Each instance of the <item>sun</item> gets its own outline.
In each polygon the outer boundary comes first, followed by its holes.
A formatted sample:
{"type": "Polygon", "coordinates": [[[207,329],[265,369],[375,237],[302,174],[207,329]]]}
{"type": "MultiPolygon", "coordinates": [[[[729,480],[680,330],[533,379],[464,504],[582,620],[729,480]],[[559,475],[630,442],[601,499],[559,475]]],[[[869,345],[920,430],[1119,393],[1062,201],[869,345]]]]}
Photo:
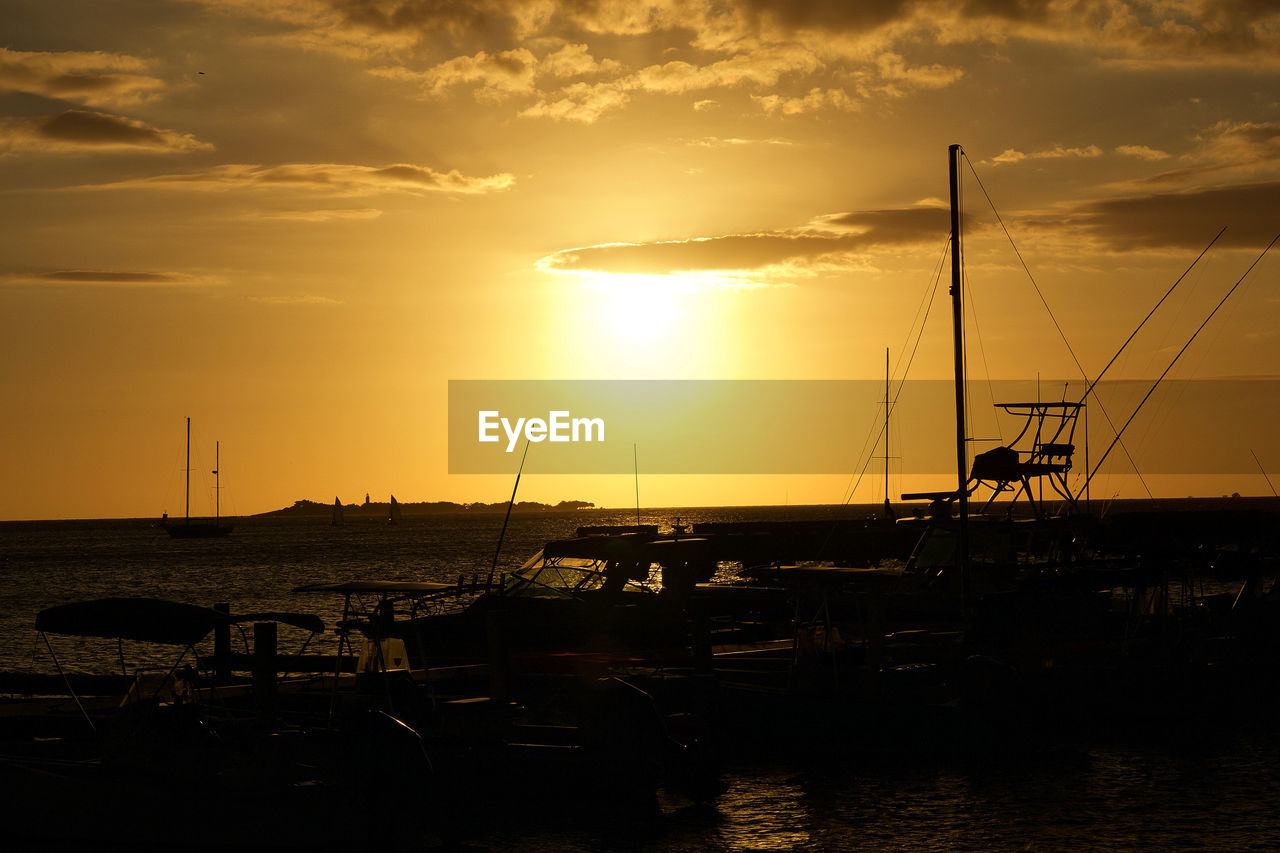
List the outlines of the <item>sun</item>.
{"type": "Polygon", "coordinates": [[[726,286],[722,278],[692,274],[633,274],[590,271],[556,272],[560,283],[558,324],[571,317],[572,337],[562,340],[561,355],[579,368],[620,378],[688,377],[718,375],[735,362],[740,344],[732,295],[736,288],[726,286]]]}
{"type": "Polygon", "coordinates": [[[613,334],[622,340],[634,344],[653,344],[669,339],[676,328],[682,324],[684,309],[681,296],[687,292],[687,284],[668,276],[613,274],[600,274],[589,279],[584,286],[598,301],[597,310],[613,334]]]}

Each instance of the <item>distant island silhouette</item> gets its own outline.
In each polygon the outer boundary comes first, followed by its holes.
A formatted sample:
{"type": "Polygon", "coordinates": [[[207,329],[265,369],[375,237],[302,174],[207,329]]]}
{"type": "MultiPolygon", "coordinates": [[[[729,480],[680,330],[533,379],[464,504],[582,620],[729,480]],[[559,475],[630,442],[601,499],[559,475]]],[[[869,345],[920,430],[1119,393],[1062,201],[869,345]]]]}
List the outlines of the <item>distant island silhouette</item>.
{"type": "MultiPolygon", "coordinates": [[[[447,501],[413,502],[397,502],[400,515],[405,517],[453,514],[494,514],[506,512],[508,501],[491,502],[459,503],[447,501]]],[[[257,514],[253,517],[331,517],[334,511],[334,504],[299,499],[292,506],[257,514]]],[[[530,501],[517,501],[512,509],[513,513],[570,512],[594,508],[595,503],[576,500],[565,500],[553,505],[530,501]]],[[[341,504],[342,514],[345,518],[379,517],[387,518],[391,510],[390,502],[373,502],[366,499],[363,503],[341,504]]]]}

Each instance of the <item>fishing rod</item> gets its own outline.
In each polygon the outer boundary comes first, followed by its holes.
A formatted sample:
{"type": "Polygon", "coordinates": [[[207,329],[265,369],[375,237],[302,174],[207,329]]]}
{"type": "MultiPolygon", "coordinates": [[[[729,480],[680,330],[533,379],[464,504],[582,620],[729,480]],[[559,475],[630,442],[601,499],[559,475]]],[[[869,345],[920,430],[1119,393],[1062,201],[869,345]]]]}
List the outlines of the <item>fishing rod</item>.
{"type": "Polygon", "coordinates": [[[1259,468],[1273,494],[1273,496],[1280,497],[1280,494],[1277,494],[1276,490],[1262,464],[1252,449],[1249,450],[1259,468]]]}
{"type": "Polygon", "coordinates": [[[1085,483],[1076,497],[1077,501],[1093,477],[1097,474],[1108,455],[1120,440],[1122,435],[1158,386],[1203,329],[1244,281],[1255,267],[1280,239],[1280,233],[1277,234],[1226,293],[1178,352],[1144,396],[1115,437],[1086,479],[1085,483]]]}
{"type": "Polygon", "coordinates": [[[1079,401],[1083,404],[1094,388],[1123,352],[1136,335],[1151,318],[1158,309],[1226,231],[1228,226],[1224,226],[1215,236],[1184,272],[1171,286],[1122,344],[1094,380],[1090,383],[1079,401]]]}
{"type": "MultiPolygon", "coordinates": [[[[1098,384],[1131,342],[1159,308],[1227,230],[1227,225],[1223,227],[1177,279],[1120,346],[1094,380],[1088,383],[1078,402],[1083,406],[1098,384]]],[[[1102,402],[1095,394],[1094,399],[1111,429],[1115,432],[1115,425],[1102,402]]],[[[1141,474],[1123,442],[1119,445],[1141,481],[1141,474]]],[[[1085,470],[1089,469],[1087,410],[1086,419],[1085,470]]],[[[1088,477],[1082,492],[1088,501],[1088,477]]]]}
{"type": "Polygon", "coordinates": [[[493,560],[492,572],[496,572],[501,548],[512,510],[523,468],[529,447],[530,441],[526,438],[526,443],[512,493],[504,519],[493,560]]]}

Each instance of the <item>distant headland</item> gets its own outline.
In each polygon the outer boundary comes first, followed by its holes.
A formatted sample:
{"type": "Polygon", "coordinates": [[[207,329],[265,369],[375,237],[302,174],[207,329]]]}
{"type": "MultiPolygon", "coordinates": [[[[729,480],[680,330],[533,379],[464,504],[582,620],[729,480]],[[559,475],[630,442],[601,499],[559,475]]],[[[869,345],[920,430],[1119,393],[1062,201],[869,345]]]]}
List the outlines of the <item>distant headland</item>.
{"type": "MultiPolygon", "coordinates": [[[[456,514],[488,514],[505,513],[508,505],[506,501],[491,503],[458,503],[447,501],[413,502],[396,502],[400,515],[405,517],[456,514]]],[[[291,506],[276,510],[256,514],[255,517],[329,517],[334,513],[334,504],[299,499],[291,506]]],[[[521,501],[514,504],[512,513],[574,512],[596,507],[591,501],[565,500],[554,505],[530,501],[521,501]]],[[[363,503],[341,504],[343,518],[378,517],[387,518],[391,511],[391,503],[370,501],[367,497],[363,503]]]]}

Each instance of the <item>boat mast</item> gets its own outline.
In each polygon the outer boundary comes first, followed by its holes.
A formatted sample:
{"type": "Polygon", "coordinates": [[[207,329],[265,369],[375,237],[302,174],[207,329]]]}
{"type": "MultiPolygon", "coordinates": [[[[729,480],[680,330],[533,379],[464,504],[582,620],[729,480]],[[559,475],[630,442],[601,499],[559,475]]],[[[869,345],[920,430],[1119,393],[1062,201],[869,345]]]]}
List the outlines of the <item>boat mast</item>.
{"type": "Polygon", "coordinates": [[[885,495],[884,514],[885,519],[892,519],[893,515],[889,495],[889,441],[890,397],[890,351],[886,346],[885,396],[884,451],[884,491],[885,495]]]}
{"type": "Polygon", "coordinates": [[[215,441],[215,468],[212,473],[215,475],[215,527],[220,519],[220,484],[219,477],[220,463],[219,459],[220,453],[220,442],[215,441]]]}
{"type": "Polygon", "coordinates": [[[962,607],[967,597],[967,540],[968,514],[966,429],[965,424],[965,390],[960,223],[960,214],[958,192],[958,158],[961,151],[961,145],[953,144],[949,146],[949,178],[951,234],[951,267],[952,277],[950,293],[952,297],[953,313],[954,360],[956,415],[956,439],[958,530],[956,559],[961,581],[962,607]]]}
{"type": "Polygon", "coordinates": [[[190,418],[186,417],[186,443],[185,490],[185,519],[189,524],[190,518],[189,508],[190,486],[190,418]]]}

